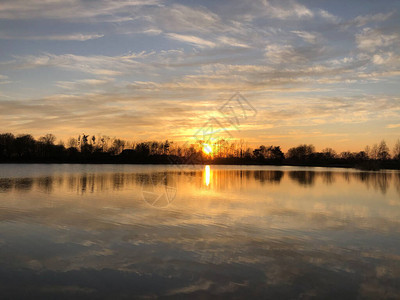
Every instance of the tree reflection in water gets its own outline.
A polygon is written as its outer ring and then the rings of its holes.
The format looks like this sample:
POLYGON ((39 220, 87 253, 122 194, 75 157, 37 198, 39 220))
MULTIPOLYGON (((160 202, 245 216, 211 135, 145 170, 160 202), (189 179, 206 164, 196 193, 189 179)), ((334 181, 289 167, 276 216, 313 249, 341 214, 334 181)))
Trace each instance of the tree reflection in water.
POLYGON ((252 181, 256 181, 262 184, 280 184, 283 179, 287 176, 294 182, 298 183, 301 186, 314 186, 316 179, 322 179, 322 183, 326 185, 332 185, 337 179, 342 178, 349 184, 353 181, 364 183, 368 189, 371 188, 385 194, 390 185, 393 185, 400 195, 400 172, 390 172, 324 171, 298 170, 294 171, 280 170, 225 170, 216 168, 212 166, 208 169, 193 171, 179 171, 175 170, 150 173, 90 173, 47 176, 27 178, 0 178, 0 191, 4 193, 14 191, 25 192, 35 189, 45 193, 50 193, 54 190, 55 186, 67 188, 70 191, 75 191, 80 194, 97 192, 107 190, 120 190, 128 187, 132 188, 144 185, 144 186, 157 185, 161 179, 169 186, 176 185, 176 180, 185 180, 197 187, 204 186, 209 186, 216 190, 224 190, 232 186, 238 186, 252 181))

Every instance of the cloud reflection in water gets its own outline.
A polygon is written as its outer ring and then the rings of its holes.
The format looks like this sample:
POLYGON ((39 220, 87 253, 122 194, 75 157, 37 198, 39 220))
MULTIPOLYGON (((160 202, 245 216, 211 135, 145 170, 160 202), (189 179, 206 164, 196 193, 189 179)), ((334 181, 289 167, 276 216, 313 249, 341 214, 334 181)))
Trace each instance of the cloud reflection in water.
POLYGON ((9 176, 0 178, 0 227, 0 288, 3 295, 20 296, 27 292, 36 297, 54 296, 62 293, 76 297, 98 296, 111 297, 133 296, 230 297, 261 296, 279 298, 318 297, 322 298, 395 297, 400 296, 400 221, 400 172, 358 172, 343 170, 255 167, 217 167, 178 170, 173 168, 153 167, 149 169, 134 166, 109 169, 103 167, 81 170, 63 165, 62 171, 43 173, 29 177, 9 176), (176 186, 176 199, 168 207, 157 209, 145 204, 140 195, 141 187, 155 181, 162 180, 171 186, 176 186))

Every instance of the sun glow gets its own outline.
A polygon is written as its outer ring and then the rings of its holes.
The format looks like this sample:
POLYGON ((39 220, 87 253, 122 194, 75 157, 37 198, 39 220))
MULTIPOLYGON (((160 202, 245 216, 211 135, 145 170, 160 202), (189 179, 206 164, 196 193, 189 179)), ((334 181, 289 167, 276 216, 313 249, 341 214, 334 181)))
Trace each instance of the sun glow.
POLYGON ((208 144, 203 144, 203 148, 202 150, 205 154, 210 155, 212 152, 212 147, 208 144))

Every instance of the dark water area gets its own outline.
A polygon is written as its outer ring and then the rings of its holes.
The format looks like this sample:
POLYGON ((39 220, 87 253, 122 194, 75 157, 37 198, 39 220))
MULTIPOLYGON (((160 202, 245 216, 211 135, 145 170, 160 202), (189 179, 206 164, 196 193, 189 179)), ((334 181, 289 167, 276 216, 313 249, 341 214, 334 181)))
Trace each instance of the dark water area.
POLYGON ((0 299, 115 299, 119 298, 242 299, 262 298, 281 299, 400 299, 400 171, 363 172, 350 169, 256 166, 222 166, 82 165, 22 165, 0 164, 0 299))

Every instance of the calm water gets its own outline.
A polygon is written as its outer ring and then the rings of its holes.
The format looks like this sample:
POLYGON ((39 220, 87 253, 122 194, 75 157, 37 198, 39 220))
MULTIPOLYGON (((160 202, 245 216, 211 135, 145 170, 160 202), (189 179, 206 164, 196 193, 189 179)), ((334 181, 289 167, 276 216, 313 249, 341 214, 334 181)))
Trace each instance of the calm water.
POLYGON ((396 171, 360 172, 352 170, 317 168, 206 166, 180 168, 172 166, 58 165, 0 165, 0 298, 60 298, 61 293, 66 298, 155 298, 242 298, 307 299, 311 298, 338 299, 349 298, 400 299, 400 173, 396 171))

